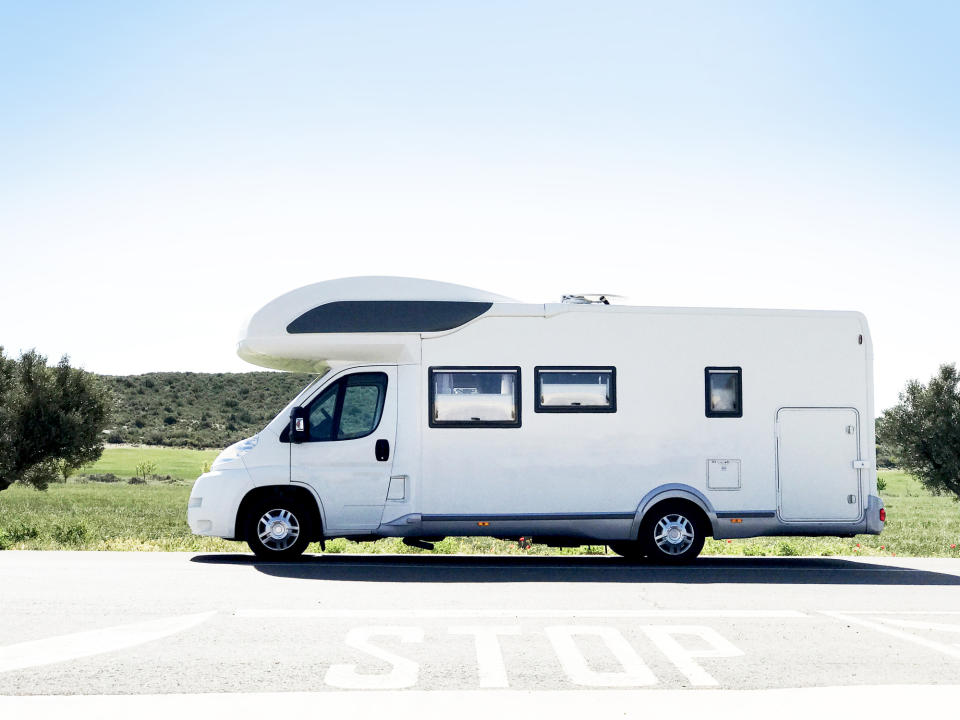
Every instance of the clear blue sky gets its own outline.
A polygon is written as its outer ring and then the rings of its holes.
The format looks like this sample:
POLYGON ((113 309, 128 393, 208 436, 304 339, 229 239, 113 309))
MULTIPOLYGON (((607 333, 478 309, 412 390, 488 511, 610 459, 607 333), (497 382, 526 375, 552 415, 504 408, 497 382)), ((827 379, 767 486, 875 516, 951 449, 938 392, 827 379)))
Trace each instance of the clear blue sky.
POLYGON ((459 282, 530 300, 553 300, 565 292, 619 292, 637 304, 859 309, 867 313, 875 333, 878 407, 890 405, 907 377, 928 378, 940 363, 960 361, 960 290, 960 4, 912 2, 260 2, 37 2, 0 2, 0 342, 9 354, 33 346, 55 358, 65 352, 94 372, 248 370, 233 352, 237 329, 246 315, 288 288, 354 274, 400 274, 459 282))

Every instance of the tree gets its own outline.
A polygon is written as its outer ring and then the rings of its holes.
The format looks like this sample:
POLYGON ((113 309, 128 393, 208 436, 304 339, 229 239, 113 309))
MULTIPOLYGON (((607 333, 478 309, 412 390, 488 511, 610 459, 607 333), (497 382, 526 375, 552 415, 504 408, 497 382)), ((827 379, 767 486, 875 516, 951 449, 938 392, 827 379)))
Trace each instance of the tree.
POLYGON ((18 480, 41 489, 74 469, 98 459, 103 451, 103 432, 109 419, 110 401, 108 393, 92 374, 70 367, 68 357, 64 356, 55 367, 48 367, 45 357, 32 350, 22 353, 19 360, 5 357, 0 346, 0 491, 18 480))
POLYGON ((954 364, 941 366, 938 372, 926 386, 915 380, 909 381, 896 406, 884 412, 878 426, 880 442, 893 448, 901 466, 914 475, 929 489, 936 494, 951 493, 960 498, 960 386, 960 374, 954 364))

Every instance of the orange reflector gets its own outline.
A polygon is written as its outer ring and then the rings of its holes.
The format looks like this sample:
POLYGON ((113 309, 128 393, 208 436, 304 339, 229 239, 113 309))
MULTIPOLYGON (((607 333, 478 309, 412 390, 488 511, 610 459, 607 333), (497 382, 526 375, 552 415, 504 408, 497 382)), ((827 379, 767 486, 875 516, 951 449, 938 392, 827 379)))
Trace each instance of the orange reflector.
POLYGON ((730 521, 731 523, 736 524, 742 523, 742 519, 738 518, 731 518, 730 521))
POLYGON ((490 523, 486 521, 480 521, 476 524, 479 526, 489 526, 490 523))

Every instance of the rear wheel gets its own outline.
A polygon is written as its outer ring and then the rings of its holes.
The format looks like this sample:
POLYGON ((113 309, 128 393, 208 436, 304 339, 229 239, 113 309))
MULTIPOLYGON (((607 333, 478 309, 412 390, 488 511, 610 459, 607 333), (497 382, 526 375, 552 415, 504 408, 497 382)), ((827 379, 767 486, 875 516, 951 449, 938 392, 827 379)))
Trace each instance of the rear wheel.
POLYGON ((682 564, 691 562, 698 556, 704 545, 706 529, 700 510, 688 502, 663 502, 647 513, 641 524, 639 539, 645 553, 652 561, 665 564, 682 564))
POLYGON ((245 534, 247 543, 258 558, 264 559, 287 560, 300 556, 309 544, 312 531, 310 514, 295 500, 278 496, 265 498, 252 506, 245 522, 245 534))

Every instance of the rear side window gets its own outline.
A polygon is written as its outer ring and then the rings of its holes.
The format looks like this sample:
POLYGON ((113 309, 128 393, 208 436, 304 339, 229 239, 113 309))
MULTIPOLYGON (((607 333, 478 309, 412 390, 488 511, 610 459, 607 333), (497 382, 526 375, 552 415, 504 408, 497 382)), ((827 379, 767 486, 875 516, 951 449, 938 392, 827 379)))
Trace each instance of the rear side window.
POLYGON ((309 405, 309 429, 310 441, 351 440, 371 435, 377 427, 382 415, 387 385, 387 376, 383 373, 356 373, 341 379, 327 387, 309 405))
POLYGON ((429 368, 429 427, 519 427, 521 423, 520 402, 520 367, 459 367, 455 368, 429 368))
POLYGON ((742 369, 738 367, 706 367, 705 372, 705 415, 710 418, 731 417, 741 418, 743 413, 742 398, 742 369))
POLYGON ((616 370, 612 367, 536 367, 535 372, 535 412, 616 412, 616 370))

